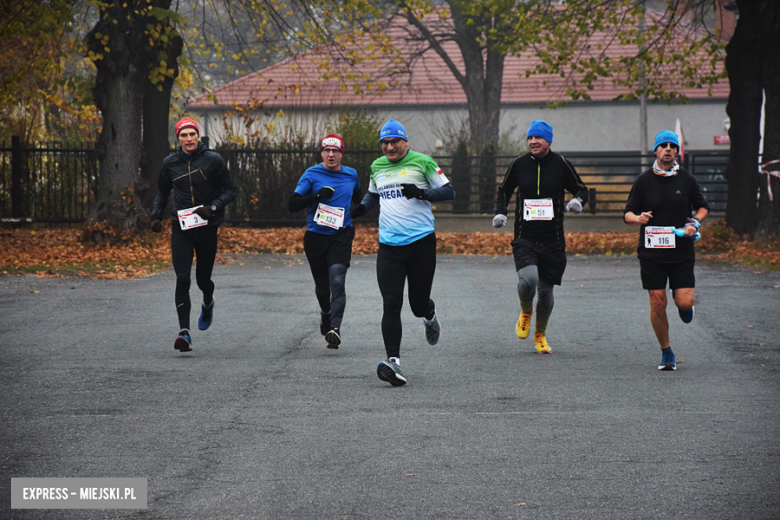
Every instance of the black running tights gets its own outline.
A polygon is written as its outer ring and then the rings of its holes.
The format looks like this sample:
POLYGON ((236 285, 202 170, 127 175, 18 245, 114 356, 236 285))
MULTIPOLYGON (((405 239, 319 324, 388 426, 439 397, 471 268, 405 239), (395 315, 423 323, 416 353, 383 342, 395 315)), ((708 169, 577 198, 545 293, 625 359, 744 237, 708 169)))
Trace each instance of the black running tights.
POLYGON ((380 243, 377 258, 377 278, 383 301, 382 333, 387 357, 400 357, 400 347, 402 336, 401 310, 403 303, 403 295, 405 283, 408 278, 408 297, 411 310, 416 317, 432 318, 434 313, 434 302, 430 299, 430 295, 436 266, 436 237, 433 233, 413 243, 403 246, 391 246, 380 243))
POLYGON ((319 276, 314 278, 315 284, 315 293, 322 312, 331 312, 331 327, 336 329, 340 328, 343 317, 346 302, 345 285, 345 279, 348 267, 343 264, 335 264, 330 266, 324 276, 319 276))
POLYGON ((190 329, 190 320, 191 304, 189 291, 191 284, 191 271, 194 255, 197 255, 196 274, 196 282, 203 295, 203 302, 208 304, 213 300, 214 284, 211 279, 217 248, 217 236, 218 226, 205 226, 184 231, 176 227, 178 223, 174 222, 171 241, 172 260, 176 278, 175 300, 180 329, 190 329))

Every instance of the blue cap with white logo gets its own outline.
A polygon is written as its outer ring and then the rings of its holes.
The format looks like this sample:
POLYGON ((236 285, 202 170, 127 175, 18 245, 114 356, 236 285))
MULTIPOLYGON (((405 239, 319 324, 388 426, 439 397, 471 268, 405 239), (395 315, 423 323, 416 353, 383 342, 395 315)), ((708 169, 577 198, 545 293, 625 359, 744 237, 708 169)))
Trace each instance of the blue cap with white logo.
POLYGON ((404 140, 408 142, 408 139, 406 131, 403 125, 399 122, 395 120, 388 120, 385 124, 380 131, 379 136, 379 140, 380 142, 385 139, 390 139, 399 138, 404 140))

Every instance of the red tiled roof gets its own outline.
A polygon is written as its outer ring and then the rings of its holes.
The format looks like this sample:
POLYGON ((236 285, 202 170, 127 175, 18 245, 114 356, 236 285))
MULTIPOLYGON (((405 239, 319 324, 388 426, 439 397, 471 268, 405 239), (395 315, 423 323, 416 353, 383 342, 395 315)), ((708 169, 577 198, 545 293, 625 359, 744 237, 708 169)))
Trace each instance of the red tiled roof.
MULTIPOLYGON (((383 92, 368 89, 366 80, 341 83, 338 79, 322 80, 319 67, 326 59, 326 50, 320 50, 291 58, 213 90, 218 106, 229 106, 234 103, 245 107, 253 101, 263 102, 266 107, 301 106, 331 107, 344 105, 377 107, 397 104, 401 98, 404 105, 464 105, 467 101, 464 91, 441 57, 432 50, 427 51, 413 65, 413 74, 385 75, 386 64, 375 68, 362 64, 352 70, 372 76, 372 81, 386 81, 390 86, 383 92), (353 91, 356 84, 364 91, 362 97, 353 91)), ((533 54, 525 53, 519 57, 507 56, 504 63, 502 104, 540 103, 572 100, 566 94, 567 80, 558 75, 548 74, 536 74, 526 78, 525 71, 533 68, 539 60, 533 54)), ((605 79, 598 79, 589 95, 593 101, 607 101, 626 93, 626 89, 605 79)), ((417 44, 407 40, 407 33, 396 23, 388 29, 394 45, 408 55, 417 44)), ((462 58, 456 42, 449 41, 441 45, 459 69, 464 71, 462 58)), ((710 87, 713 98, 726 98, 729 92, 728 79, 722 79, 710 87)), ((215 106, 214 101, 203 94, 187 101, 186 105, 191 108, 215 106)), ((685 88, 678 91, 691 99, 709 98, 707 89, 685 88)), ((637 50, 613 45, 606 51, 613 59, 637 50)), ((599 43, 607 41, 609 36, 598 32, 591 39, 593 49, 599 43)), ((344 60, 333 58, 332 63, 337 66, 344 60)))

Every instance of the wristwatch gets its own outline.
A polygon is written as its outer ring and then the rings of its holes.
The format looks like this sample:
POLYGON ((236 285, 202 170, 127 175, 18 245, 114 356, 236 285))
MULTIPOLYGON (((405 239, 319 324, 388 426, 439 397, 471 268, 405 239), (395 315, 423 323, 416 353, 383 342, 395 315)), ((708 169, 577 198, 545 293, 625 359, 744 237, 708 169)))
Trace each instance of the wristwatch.
POLYGON ((214 212, 215 212, 219 209, 218 208, 216 205, 212 204, 211 206, 211 210, 214 212))

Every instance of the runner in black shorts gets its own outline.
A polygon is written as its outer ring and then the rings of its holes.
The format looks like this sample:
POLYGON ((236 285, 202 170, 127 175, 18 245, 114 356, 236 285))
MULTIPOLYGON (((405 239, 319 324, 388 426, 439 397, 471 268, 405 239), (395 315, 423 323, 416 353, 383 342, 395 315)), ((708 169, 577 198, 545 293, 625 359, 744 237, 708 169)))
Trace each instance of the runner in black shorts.
POLYGON ((561 284, 567 261, 563 228, 565 189, 574 195, 566 206, 567 211, 581 212, 583 203, 588 199, 588 190, 571 164, 562 156, 551 151, 550 146, 553 140, 552 127, 546 121, 536 120, 530 124, 527 134, 530 153, 516 158, 510 166, 498 191, 496 202, 496 214, 493 220, 494 227, 499 228, 506 226, 508 204, 515 189, 518 189, 512 246, 516 270, 519 278, 518 289, 521 311, 516 327, 517 336, 521 339, 528 338, 533 310, 533 301, 538 291, 534 341, 536 350, 541 353, 551 353, 551 348, 546 339, 546 330, 554 304, 553 287, 561 284))
POLYGON ((288 201, 288 210, 294 212, 307 208, 308 227, 304 237, 304 249, 315 283, 315 293, 321 310, 320 331, 325 337, 328 348, 337 349, 341 342, 341 325, 346 301, 345 278, 350 262, 355 231, 350 212, 351 204, 361 201, 361 190, 357 172, 352 168, 342 165, 341 161, 344 150, 342 137, 330 133, 321 142, 321 154, 323 162, 306 170, 300 179, 294 193, 288 201))
POLYGON ((158 182, 158 189, 151 215, 151 228, 155 233, 161 230, 162 213, 168 203, 171 189, 174 195, 173 204, 171 248, 173 265, 176 276, 175 300, 180 330, 173 347, 181 352, 192 351, 192 336, 190 330, 191 303, 189 294, 193 256, 197 254, 196 282, 204 297, 198 324, 200 330, 207 330, 213 321, 214 299, 214 284, 211 278, 217 247, 217 227, 224 221, 226 205, 235 199, 237 191, 223 158, 199 141, 199 129, 197 123, 185 117, 175 125, 176 136, 181 146, 164 160, 158 182))
POLYGON ((633 184, 624 212, 624 221, 631 226, 641 225, 639 237, 638 255, 643 288, 649 292, 651 323, 662 351, 662 359, 658 370, 676 370, 675 357, 669 342, 669 326, 666 311, 667 303, 666 286, 668 280, 678 312, 683 322, 690 323, 694 317, 695 262, 694 237, 701 227, 701 222, 708 214, 709 206, 694 176, 680 167, 676 160, 679 145, 678 136, 672 131, 662 131, 656 137, 654 151, 656 158, 652 168, 640 174, 633 184), (675 235, 675 229, 684 236, 675 235), (692 209, 696 213, 691 217, 692 209))

